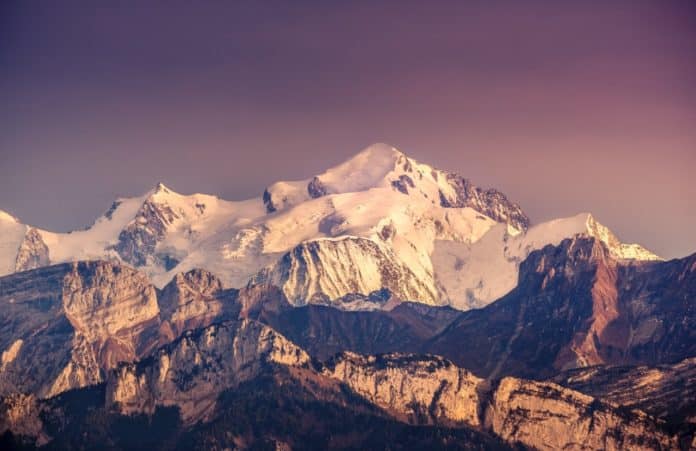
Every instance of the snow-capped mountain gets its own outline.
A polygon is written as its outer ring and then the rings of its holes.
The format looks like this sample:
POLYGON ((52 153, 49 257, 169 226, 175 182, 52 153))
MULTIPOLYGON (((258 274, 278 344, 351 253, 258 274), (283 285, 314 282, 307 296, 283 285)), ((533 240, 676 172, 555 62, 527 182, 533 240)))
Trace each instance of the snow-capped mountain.
POLYGON ((601 224, 590 213, 583 213, 576 216, 553 220, 533 226, 524 233, 511 235, 502 224, 494 226, 480 240, 470 243, 447 240, 437 241, 432 258, 437 277, 453 307, 463 310, 485 306, 506 294, 518 284, 519 265, 533 251, 549 245, 557 245, 566 238, 577 236, 588 236, 598 239, 606 246, 612 258, 619 260, 637 260, 646 261, 662 259, 639 245, 621 243, 609 229, 601 224))
POLYGON ((394 301, 412 300, 434 305, 450 305, 462 310, 485 305, 515 288, 519 263, 533 250, 582 233, 600 239, 617 259, 651 260, 659 258, 640 246, 624 244, 589 214, 552 221, 529 228, 529 220, 520 207, 495 190, 477 188, 467 179, 415 161, 389 145, 375 144, 335 167, 306 180, 274 183, 258 198, 235 202, 203 194, 182 195, 161 184, 141 197, 119 199, 88 229, 66 233, 55 233, 27 226, 5 213, 0 214, 0 275, 60 262, 93 259, 120 260, 145 271, 160 288, 177 274, 201 267, 217 275, 227 288, 266 283, 279 286, 292 304, 321 303, 348 309, 372 309, 392 306, 394 301))

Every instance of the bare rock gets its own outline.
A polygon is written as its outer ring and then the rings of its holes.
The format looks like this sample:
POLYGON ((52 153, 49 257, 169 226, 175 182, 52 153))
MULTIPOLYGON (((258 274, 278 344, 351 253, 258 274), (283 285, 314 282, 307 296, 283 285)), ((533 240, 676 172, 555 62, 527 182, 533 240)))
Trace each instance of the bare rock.
POLYGON ((451 173, 445 173, 448 184, 452 187, 454 194, 449 196, 440 190, 440 206, 447 208, 460 208, 469 207, 499 222, 507 223, 513 226, 519 230, 524 230, 528 229, 530 223, 529 219, 518 205, 508 200, 504 194, 494 189, 483 189, 474 185, 467 179, 457 174, 451 173))
POLYGON ((49 250, 38 231, 34 227, 29 227, 19 247, 16 258, 15 271, 25 271, 48 265, 50 261, 49 254, 49 250))
POLYGON ((520 443, 528 447, 541 450, 598 450, 649 450, 677 448, 677 442, 658 427, 653 419, 641 411, 621 412, 589 396, 563 388, 555 384, 529 381, 512 378, 505 378, 500 381, 485 415, 485 426, 510 443, 520 443))
POLYGON ((0 370, 0 394, 21 392, 35 394, 40 397, 49 397, 65 391, 98 383, 102 380, 103 372, 123 361, 131 361, 142 357, 159 345, 159 313, 155 290, 144 275, 135 270, 115 263, 101 262, 79 262, 46 267, 0 278, 0 348, 3 352, 0 370))
POLYGON ((264 365, 273 364, 291 366, 307 366, 311 360, 305 352, 269 327, 255 321, 245 320, 241 322, 224 323, 188 333, 141 364, 127 364, 120 367, 107 382, 107 404, 114 405, 121 413, 153 412, 156 406, 178 406, 185 422, 190 424, 203 419, 213 411, 217 397, 222 391, 235 386, 258 375, 264 365))
POLYGON ((391 413, 396 417, 413 424, 465 424, 475 427, 480 426, 479 413, 479 394, 483 381, 467 371, 457 367, 449 361, 435 356, 418 356, 406 354, 390 354, 374 356, 363 356, 351 353, 344 353, 327 362, 323 374, 343 382, 354 391, 371 402, 391 413))
POLYGON ((342 308, 351 309, 351 300, 358 300, 357 306, 362 309, 380 309, 386 301, 376 297, 372 300, 370 296, 386 288, 391 295, 387 297, 399 300, 417 300, 425 304, 438 305, 443 302, 433 279, 423 280, 415 275, 409 267, 399 261, 388 248, 366 238, 347 237, 339 239, 330 239, 304 242, 282 256, 277 263, 261 271, 251 280, 250 285, 263 284, 279 286, 290 303, 296 306, 308 304, 319 304, 338 305, 342 308), (360 295, 353 298, 346 295, 360 295))
POLYGON ((319 178, 315 176, 308 184, 307 189, 308 193, 311 198, 316 198, 324 196, 329 193, 326 187, 319 178))
POLYGON ((206 326, 216 320, 231 319, 233 311, 233 304, 224 299, 222 283, 214 274, 202 269, 195 269, 185 273, 179 273, 164 287, 159 297, 159 303, 162 319, 168 321, 172 329, 174 336, 180 335, 183 331, 206 326))

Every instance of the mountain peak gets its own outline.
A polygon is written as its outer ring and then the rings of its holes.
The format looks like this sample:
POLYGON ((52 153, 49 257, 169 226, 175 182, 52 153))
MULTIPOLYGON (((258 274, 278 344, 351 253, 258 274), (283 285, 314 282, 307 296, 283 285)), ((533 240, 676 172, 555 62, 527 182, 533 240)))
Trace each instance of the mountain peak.
POLYGON ((585 222, 587 233, 606 244, 612 256, 622 260, 664 260, 652 252, 637 244, 628 244, 621 242, 617 236, 607 227, 599 222, 592 214, 586 212, 586 222, 585 222))
POLYGON ((385 177, 396 169, 399 164, 404 163, 409 159, 397 149, 387 144, 381 143, 376 143, 365 148, 344 162, 327 170, 316 177, 325 184, 336 186, 338 192, 361 191, 378 185, 385 180, 385 177))
POLYGON ((379 142, 370 145, 365 148, 346 161, 345 163, 356 160, 367 162, 374 160, 382 161, 387 160, 397 160, 401 157, 407 157, 404 153, 389 144, 379 142))
POLYGON ((150 192, 152 195, 161 194, 169 194, 174 192, 162 182, 160 180, 150 192))

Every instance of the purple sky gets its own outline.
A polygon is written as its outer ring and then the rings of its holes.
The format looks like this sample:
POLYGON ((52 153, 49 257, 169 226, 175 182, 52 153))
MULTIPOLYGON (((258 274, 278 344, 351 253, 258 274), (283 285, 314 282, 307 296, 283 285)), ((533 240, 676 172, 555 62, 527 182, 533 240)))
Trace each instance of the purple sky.
POLYGON ((87 226, 118 196, 139 195, 161 180, 179 192, 207 192, 234 200, 258 195, 272 181, 307 177, 345 159, 372 142, 388 142, 420 161, 464 174, 480 185, 496 187, 521 204, 535 222, 588 210, 626 241, 636 241, 668 258, 696 252, 696 8, 694 2, 631 1, 536 2, 184 2, 75 2, 5 1, 0 4, 0 206, 25 222, 50 229, 65 230, 87 226))

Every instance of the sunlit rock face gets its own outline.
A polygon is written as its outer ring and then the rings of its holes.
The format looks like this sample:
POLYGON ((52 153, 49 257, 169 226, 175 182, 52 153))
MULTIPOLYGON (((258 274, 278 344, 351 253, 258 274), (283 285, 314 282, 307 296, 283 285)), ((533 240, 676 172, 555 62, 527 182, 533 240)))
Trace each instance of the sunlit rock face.
POLYGON ((213 420, 218 413, 220 394, 245 382, 275 374, 284 374, 278 381, 295 378, 300 386, 311 387, 318 401, 331 402, 344 398, 337 394, 349 392, 380 409, 389 416, 411 424, 474 428, 498 435, 509 443, 540 449, 668 449, 676 446, 676 439, 665 432, 656 421, 641 411, 618 410, 610 404, 549 382, 538 382, 515 378, 504 378, 498 382, 486 381, 440 357, 399 354, 368 356, 351 353, 340 354, 323 364, 311 360, 304 351, 268 327, 255 321, 247 320, 214 325, 185 335, 141 363, 123 365, 112 373, 107 383, 107 404, 126 414, 153 413, 158 406, 177 406, 186 424, 213 420))
POLYGON ((31 441, 38 446, 44 445, 50 441, 51 437, 46 434, 43 422, 40 417, 43 407, 35 395, 20 394, 18 393, 4 396, 0 400, 0 434, 10 431, 14 434, 31 438, 31 441))
POLYGON ((391 299, 402 301, 416 299, 423 303, 433 305, 442 304, 433 278, 423 279, 418 277, 387 248, 374 241, 360 238, 349 237, 338 239, 326 239, 303 243, 281 257, 276 264, 262 271, 251 280, 250 285, 260 284, 273 285, 282 289, 290 304, 297 306, 312 304, 332 305, 347 310, 369 310, 380 309, 391 299))
POLYGON ((492 400, 485 413, 485 426, 510 443, 521 443, 534 449, 547 450, 569 449, 576 450, 621 450, 625 449, 648 450, 677 448, 677 441, 657 427, 655 421, 640 411, 627 412, 618 410, 589 396, 549 383, 543 383, 510 378, 503 378, 493 393, 492 400))
POLYGON ((237 312, 233 294, 224 291, 221 280, 213 274, 205 270, 195 269, 184 273, 179 273, 164 288, 159 295, 158 300, 161 311, 162 321, 166 321, 171 329, 172 337, 177 337, 184 331, 207 326, 213 322, 233 318, 237 312))
POLYGON ((121 366, 107 382, 107 403, 115 405, 122 413, 153 412, 157 405, 179 406, 184 421, 191 423, 204 419, 213 411, 217 397, 223 391, 259 375, 265 365, 272 364, 291 366, 308 366, 310 357, 301 349, 270 328, 254 321, 245 320, 241 322, 223 323, 185 334, 182 338, 164 348, 142 363, 121 366))
POLYGON ((467 179, 457 174, 438 171, 445 179, 450 188, 450 194, 441 189, 439 193, 440 205, 446 208, 462 208, 469 207, 499 222, 508 224, 520 231, 527 230, 530 224, 529 219, 518 205, 508 200, 504 194, 494 189, 482 189, 474 185, 467 179))
POLYGON ((689 358, 674 364, 663 364, 652 366, 643 365, 639 366, 623 365, 619 366, 603 365, 570 370, 554 376, 551 380, 561 385, 630 409, 639 409, 654 417, 671 424, 671 430, 677 431, 682 436, 688 437, 696 428, 696 358, 689 358))
POLYGON ((38 231, 34 227, 29 227, 17 251, 15 266, 15 271, 19 272, 29 270, 48 265, 50 261, 49 250, 38 231))
MULTIPOLYGON (((549 382, 538 382, 508 377, 496 382, 484 380, 440 357, 409 354, 361 355, 353 353, 342 353, 324 363, 314 360, 302 349, 269 327, 253 320, 222 322, 186 333, 178 339, 137 362, 123 363, 108 371, 103 391, 84 389, 82 396, 93 397, 89 402, 97 409, 134 418, 142 414, 156 416, 159 408, 174 407, 181 416, 180 428, 186 429, 218 420, 230 406, 223 400, 245 384, 263 380, 265 384, 277 384, 276 391, 288 387, 303 391, 305 409, 316 408, 320 405, 333 405, 345 410, 346 415, 367 411, 413 425, 474 429, 480 433, 498 436, 514 447, 521 445, 535 449, 671 449, 677 446, 676 438, 669 435, 656 420, 640 411, 623 410, 598 399, 549 382)), ((22 432, 38 441, 47 439, 41 418, 49 411, 54 415, 67 415, 60 398, 44 402, 34 398, 10 397, 1 405, 0 426, 22 432)), ((118 421, 118 417, 105 416, 106 421, 118 421)))
POLYGON ((480 426, 479 411, 479 393, 483 380, 441 358, 428 356, 422 357, 411 355, 391 354, 376 356, 363 356, 351 353, 347 353, 338 356, 328 362, 322 374, 341 381, 357 393, 378 406, 408 421, 419 424, 467 424, 471 426, 480 426))
POLYGON ((578 236, 534 252, 521 264, 518 286, 504 297, 483 309, 465 312, 444 331, 424 345, 421 351, 445 356, 483 376, 494 378, 509 375, 531 378, 545 378, 564 370, 601 364, 651 364, 675 362, 696 354, 695 334, 696 314, 690 301, 696 291, 696 256, 671 261, 629 262, 616 259, 605 243, 594 237, 578 236))
POLYGON ((144 275, 130 268, 107 262, 81 262, 52 266, 12 275, 0 279, 0 320, 1 324, 0 343, 3 350, 2 366, 0 370, 0 388, 3 393, 20 392, 35 393, 41 397, 49 397, 68 390, 94 384, 102 381, 103 371, 114 367, 117 363, 140 358, 158 345, 159 310, 155 290, 144 275))

